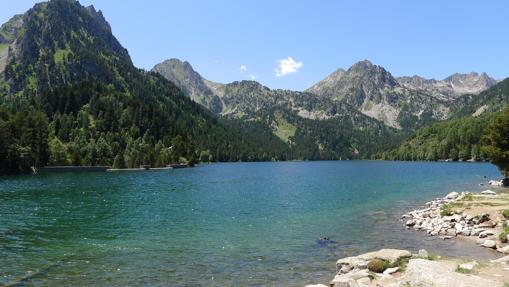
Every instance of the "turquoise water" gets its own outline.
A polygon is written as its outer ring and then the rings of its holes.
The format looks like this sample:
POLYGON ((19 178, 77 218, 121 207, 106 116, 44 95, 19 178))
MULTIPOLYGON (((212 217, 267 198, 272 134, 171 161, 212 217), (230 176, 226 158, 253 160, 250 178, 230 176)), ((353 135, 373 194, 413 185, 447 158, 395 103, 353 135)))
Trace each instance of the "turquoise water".
POLYGON ((358 161, 324 162, 238 163, 205 165, 190 169, 139 172, 50 174, 37 176, 0 177, 0 284, 11 283, 29 274, 20 286, 302 286, 308 283, 327 282, 333 278, 335 262, 338 258, 385 247, 406 248, 414 251, 421 248, 451 256, 467 256, 483 259, 497 255, 480 248, 465 248, 461 242, 444 241, 405 229, 399 219, 401 213, 451 191, 481 190, 477 183, 501 176, 493 165, 477 163, 425 163, 358 161), (322 244, 316 240, 322 236, 327 236, 338 243, 322 244))

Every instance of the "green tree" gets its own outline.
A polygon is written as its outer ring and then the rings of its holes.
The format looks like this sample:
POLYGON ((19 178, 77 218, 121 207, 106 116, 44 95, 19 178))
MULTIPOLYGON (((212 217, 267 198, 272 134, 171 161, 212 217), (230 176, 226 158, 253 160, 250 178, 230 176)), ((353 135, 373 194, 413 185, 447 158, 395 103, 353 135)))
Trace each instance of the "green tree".
POLYGON ((509 108, 507 108, 502 114, 495 118, 493 122, 489 125, 485 132, 483 140, 485 144, 482 149, 485 154, 487 155, 491 162, 497 166, 505 177, 509 177, 509 108))

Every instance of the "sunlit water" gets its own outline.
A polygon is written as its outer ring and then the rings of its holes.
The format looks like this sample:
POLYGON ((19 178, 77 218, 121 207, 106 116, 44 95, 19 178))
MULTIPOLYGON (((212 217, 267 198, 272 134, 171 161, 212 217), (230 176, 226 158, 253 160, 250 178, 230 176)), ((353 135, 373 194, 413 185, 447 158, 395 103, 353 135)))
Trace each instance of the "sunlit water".
POLYGON ((0 177, 0 284, 12 283, 30 274, 19 286, 302 286, 308 283, 328 282, 333 277, 335 261, 339 258, 382 248, 403 248, 415 251, 420 248, 450 256, 467 256, 481 259, 496 257, 494 253, 477 247, 465 248, 465 243, 437 239, 418 232, 406 230, 399 218, 402 213, 451 191, 480 191, 479 183, 500 176, 496 168, 490 164, 466 163, 418 163, 402 162, 342 161, 327 162, 238 163, 205 165, 190 169, 137 172, 97 173, 64 173, 35 176, 0 177), (328 236, 337 243, 324 245, 316 240, 322 236, 328 236))

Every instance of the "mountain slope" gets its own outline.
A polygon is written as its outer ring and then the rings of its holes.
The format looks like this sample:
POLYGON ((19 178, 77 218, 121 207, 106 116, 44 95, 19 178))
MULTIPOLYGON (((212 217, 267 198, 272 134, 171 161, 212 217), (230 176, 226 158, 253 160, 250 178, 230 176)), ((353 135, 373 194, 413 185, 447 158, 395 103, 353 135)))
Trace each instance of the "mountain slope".
POLYGON ((25 170, 32 165, 39 166, 47 164, 68 165, 113 165, 117 167, 136 167, 143 163, 159 166, 178 161, 195 161, 199 159, 228 161, 248 157, 252 160, 285 159, 289 150, 277 137, 273 136, 259 140, 254 134, 244 139, 231 131, 206 109, 190 100, 176 86, 156 73, 148 73, 134 67, 127 51, 112 34, 111 29, 101 13, 92 7, 83 7, 75 0, 52 0, 36 5, 14 23, 21 24, 18 30, 11 33, 16 39, 9 39, 10 49, 4 75, 0 81, 0 102, 2 106, 0 125, 7 134, 12 134, 0 148, 0 157, 2 164, 9 161, 10 171, 25 170), (32 120, 22 121, 24 115, 34 113, 44 126, 40 127, 34 126, 32 120), (27 141, 32 135, 33 130, 42 131, 37 136, 38 141, 27 141))
POLYGON ((357 111, 346 103, 335 102, 326 97, 307 92, 299 92, 287 90, 272 90, 254 81, 239 81, 227 84, 214 83, 203 78, 187 62, 171 59, 155 66, 153 71, 157 71, 183 89, 189 91, 189 96, 210 109, 207 101, 203 101, 202 96, 215 98, 219 108, 213 110, 224 120, 233 120, 238 122, 255 124, 272 133, 288 144, 294 158, 301 159, 329 159, 369 157, 373 153, 380 150, 401 136, 398 132, 386 126, 381 122, 357 111))
POLYGON ((478 94, 469 94, 459 97, 455 102, 452 111, 452 117, 456 118, 468 116, 478 116, 487 113, 501 111, 505 106, 509 104, 509 78, 500 82, 491 88, 478 94))
POLYGON ((160 74, 167 79, 175 84, 183 91, 185 95, 189 97, 194 101, 206 107, 211 111, 216 114, 220 113, 222 110, 222 106, 218 97, 215 93, 216 89, 221 88, 222 84, 213 83, 201 77, 192 67, 187 61, 183 62, 177 59, 169 59, 155 66, 152 71, 160 74))
POLYGON ((409 160, 483 160, 488 157, 482 152, 482 136, 487 126, 509 106, 509 78, 476 95, 468 95, 460 97, 455 102, 455 106, 460 108, 453 111, 451 119, 433 124, 418 130, 410 138, 405 141, 397 148, 389 152, 380 153, 379 157, 386 159, 409 160))
POLYGON ((465 93, 478 93, 494 85, 497 82, 485 74, 455 74, 441 81, 429 80, 416 76, 395 78, 383 68, 365 60, 355 64, 346 71, 341 69, 334 72, 323 80, 311 87, 307 91, 329 98, 334 101, 347 103, 364 114, 382 121, 389 126, 408 130, 418 128, 433 122, 446 119, 450 114, 450 109, 454 100, 465 93))
POLYGON ((432 96, 445 101, 453 101, 459 97, 466 94, 477 94, 489 88, 497 83, 497 81, 490 77, 485 73, 478 74, 478 73, 473 72, 468 74, 462 74, 456 73, 442 80, 426 79, 419 76, 405 77, 401 77, 397 78, 397 81, 404 86, 416 90, 421 90, 432 96))
POLYGON ((432 121, 444 119, 448 112, 448 106, 441 100, 433 97, 422 91, 411 89, 401 85, 390 73, 383 68, 365 60, 355 64, 346 71, 338 70, 322 81, 316 84, 307 90, 337 102, 347 103, 364 114, 384 122, 388 126, 405 129, 410 129, 424 125, 432 121))

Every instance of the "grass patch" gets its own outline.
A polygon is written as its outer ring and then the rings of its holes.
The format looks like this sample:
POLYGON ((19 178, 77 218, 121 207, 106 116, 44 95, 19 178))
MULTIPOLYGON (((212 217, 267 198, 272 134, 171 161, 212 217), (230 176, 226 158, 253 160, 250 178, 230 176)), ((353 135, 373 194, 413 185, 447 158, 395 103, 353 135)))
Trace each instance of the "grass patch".
POLYGON ((399 270, 403 272, 406 270, 409 259, 407 258, 398 258, 398 260, 392 264, 391 263, 390 268, 399 267, 399 270))
POLYGON ((274 132, 275 135, 285 142, 288 142, 290 137, 294 137, 297 129, 297 127, 287 122, 284 118, 280 117, 277 117, 276 122, 277 126, 274 132))
POLYGON ((471 274, 472 272, 473 271, 468 269, 462 268, 458 266, 455 271, 459 273, 466 274, 471 274))
POLYGON ((445 204, 441 206, 440 215, 443 216, 451 216, 453 213, 451 205, 447 204, 445 204))
POLYGON ((502 214, 504 217, 504 218, 509 219, 509 209, 507 209, 503 211, 502 214))
POLYGON ((463 198, 462 201, 473 201, 474 199, 474 198, 473 194, 469 193, 470 194, 466 194, 463 198))

